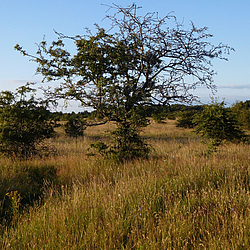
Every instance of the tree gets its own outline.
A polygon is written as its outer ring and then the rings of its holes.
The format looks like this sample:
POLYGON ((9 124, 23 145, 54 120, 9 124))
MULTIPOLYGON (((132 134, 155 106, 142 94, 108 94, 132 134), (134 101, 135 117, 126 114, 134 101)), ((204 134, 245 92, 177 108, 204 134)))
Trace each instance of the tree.
POLYGON ((235 116, 230 110, 225 108, 225 103, 224 101, 220 103, 216 102, 214 99, 211 104, 205 106, 202 112, 197 115, 195 119, 195 123, 197 123, 196 130, 197 133, 201 134, 201 136, 210 139, 210 146, 213 147, 219 146, 225 139, 225 141, 238 142, 243 141, 247 138, 244 132, 241 127, 237 121, 235 116))
POLYGON ((232 111, 235 115, 236 116, 239 123, 243 124, 244 128, 248 129, 249 131, 250 127, 250 101, 248 100, 244 102, 236 102, 236 103, 232 105, 231 109, 232 111))
MULTIPOLYGON (((105 16, 111 21, 110 29, 106 30, 97 25, 95 35, 88 28, 85 35, 81 36, 69 37, 57 32, 58 39, 48 46, 45 39, 39 44, 36 56, 28 53, 18 44, 14 47, 25 56, 29 57, 38 64, 37 73, 42 74, 44 81, 61 81, 60 86, 43 90, 48 98, 62 98, 68 100, 74 99, 80 101, 83 107, 92 107, 106 121, 114 121, 117 125, 117 130, 113 133, 116 142, 112 148, 113 152, 120 152, 126 150, 128 158, 132 156, 140 156, 148 153, 148 147, 139 135, 140 129, 148 124, 146 113, 142 111, 144 105, 165 105, 175 101, 189 103, 198 97, 193 95, 193 90, 198 86, 202 85, 214 91, 213 76, 215 72, 211 68, 211 60, 215 58, 226 59, 224 55, 229 53, 233 49, 223 44, 214 46, 207 40, 213 36, 207 32, 207 27, 197 29, 192 22, 189 29, 185 30, 182 24, 178 22, 175 16, 171 13, 162 18, 156 13, 148 13, 142 16, 138 15, 139 9, 135 4, 128 7, 123 7, 113 4, 109 9, 110 15, 105 16), (76 52, 73 56, 64 48, 66 39, 73 41, 76 47, 76 52)), ((121 154, 126 158, 125 151, 121 154)))
POLYGON ((198 111, 194 110, 187 110, 179 112, 178 117, 178 119, 176 123, 176 127, 190 128, 194 128, 197 125, 195 121, 194 120, 195 116, 197 115, 198 111))
POLYGON ((31 88, 29 84, 18 88, 16 92, 6 91, 2 91, 0 94, 0 152, 13 156, 24 157, 28 157, 37 153, 37 147, 44 139, 52 136, 54 131, 53 128, 53 124, 49 120, 49 112, 47 109, 47 103, 42 101, 36 100, 34 94, 35 90, 31 88))
POLYGON ((64 126, 65 132, 68 136, 78 138, 76 137, 83 136, 84 131, 86 128, 86 121, 84 120, 80 117, 74 116, 76 115, 71 115, 68 120, 66 124, 64 126))

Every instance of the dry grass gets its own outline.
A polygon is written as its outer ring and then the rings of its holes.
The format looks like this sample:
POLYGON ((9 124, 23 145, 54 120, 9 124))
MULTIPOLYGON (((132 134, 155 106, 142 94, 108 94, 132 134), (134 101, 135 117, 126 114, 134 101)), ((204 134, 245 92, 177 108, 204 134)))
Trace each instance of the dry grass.
MULTIPOLYGON (((206 155, 206 146, 200 143, 198 138, 189 130, 176 128, 173 121, 161 124, 152 123, 142 134, 155 149, 148 160, 141 160, 120 164, 95 156, 87 156, 86 152, 89 143, 103 136, 102 133, 109 127, 103 126, 87 129, 85 138, 76 140, 67 138, 63 135, 49 142, 58 149, 59 154, 45 159, 34 159, 29 162, 13 162, 4 158, 0 160, 2 175, 6 177, 11 176, 21 165, 52 166, 57 167, 57 183, 45 183, 44 198, 43 202, 38 202, 27 211, 19 214, 17 222, 11 226, 2 229, 0 244, 0 249, 249 249, 250 241, 250 162, 249 145, 241 145, 227 144, 219 148, 218 152, 211 155, 206 155)), ((114 125, 109 124, 110 129, 114 125)))

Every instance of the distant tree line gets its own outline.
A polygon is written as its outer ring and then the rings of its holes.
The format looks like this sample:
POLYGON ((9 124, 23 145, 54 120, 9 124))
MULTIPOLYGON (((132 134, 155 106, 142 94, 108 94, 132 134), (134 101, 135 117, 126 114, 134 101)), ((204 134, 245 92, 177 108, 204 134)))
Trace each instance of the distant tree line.
MULTIPOLYGON (((179 116, 180 112, 187 111, 199 111, 203 109, 203 105, 193 105, 175 104, 171 104, 173 105, 163 106, 164 105, 147 106, 143 107, 145 113, 148 118, 156 118, 159 114, 163 119, 167 119, 174 120, 179 116)), ((81 118, 97 118, 102 119, 96 111, 87 111, 77 112, 77 113, 73 111, 69 113, 70 112, 61 112, 63 111, 57 112, 50 112, 50 116, 53 120, 58 121, 68 121, 71 117, 83 119, 81 118)), ((157 118, 153 120, 157 121, 157 118)))
MULTIPOLYGON (((156 122, 162 122, 168 119, 171 120, 176 120, 176 126, 186 128, 194 128, 197 124, 194 119, 194 117, 201 113, 209 104, 198 105, 171 104, 173 105, 163 106, 164 105, 147 106, 143 107, 145 113, 148 118, 152 118, 156 122)), ((238 101, 229 107, 222 106, 224 109, 233 114, 233 115, 238 122, 245 129, 250 129, 250 100, 244 101, 238 101)), ((49 118, 55 122, 62 121, 76 120, 91 119, 101 119, 96 111, 84 111, 76 113, 74 111, 70 113, 60 112, 49 112, 49 118)))

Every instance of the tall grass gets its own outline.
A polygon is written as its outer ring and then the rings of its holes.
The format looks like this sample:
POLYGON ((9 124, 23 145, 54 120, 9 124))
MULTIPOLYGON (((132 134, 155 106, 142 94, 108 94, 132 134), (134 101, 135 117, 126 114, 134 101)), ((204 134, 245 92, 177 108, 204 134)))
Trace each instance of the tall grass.
MULTIPOLYGON (((55 178, 48 178, 46 174, 41 174, 43 195, 31 205, 20 211, 15 222, 2 226, 0 240, 0 249, 250 249, 250 162, 249 145, 226 144, 212 155, 205 154, 206 146, 199 143, 199 139, 189 130, 177 129, 169 122, 165 124, 153 124, 146 128, 143 134, 155 149, 148 160, 139 160, 118 164, 110 160, 86 154, 89 142, 103 136, 101 132, 105 130, 105 126, 97 132, 92 128, 87 131, 84 139, 73 140, 62 136, 49 142, 58 148, 58 155, 43 159, 35 159, 28 161, 12 162, 6 158, 1 159, 1 177, 6 179, 19 171, 20 176, 24 166, 29 166, 37 169, 53 167, 57 170, 55 178)), ((14 187, 18 190, 18 184, 14 187)), ((19 186, 25 185, 21 182, 19 186)))

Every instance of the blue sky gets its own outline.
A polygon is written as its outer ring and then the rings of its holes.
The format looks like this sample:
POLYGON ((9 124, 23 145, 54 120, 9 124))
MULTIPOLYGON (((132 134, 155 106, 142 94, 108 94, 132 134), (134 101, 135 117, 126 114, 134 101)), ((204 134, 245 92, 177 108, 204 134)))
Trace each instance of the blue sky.
MULTIPOLYGON (((156 12, 161 16, 173 11, 180 22, 184 21, 185 26, 187 29, 191 20, 198 27, 208 26, 210 33, 215 36, 210 40, 215 44, 222 43, 227 44, 236 50, 230 54, 228 62, 219 60, 213 62, 214 69, 218 74, 213 78, 218 88, 216 95, 219 99, 225 98, 226 102, 232 103, 238 100, 244 101, 250 98, 250 19, 249 15, 250 7, 250 0, 205 0, 139 0, 135 1, 121 0, 23 0, 0 0, 0 90, 13 90, 28 81, 40 82, 41 76, 35 74, 36 68, 36 64, 13 49, 15 44, 19 44, 29 52, 34 54, 36 51, 36 43, 39 43, 45 35, 46 40, 51 41, 57 38, 53 30, 63 33, 70 36, 79 35, 83 34, 85 27, 94 28, 93 24, 97 23, 101 26, 107 27, 107 22, 103 21, 107 8, 101 4, 111 5, 113 2, 119 5, 127 6, 134 2, 138 5, 142 7, 141 13, 156 12)), ((208 90, 198 88, 196 94, 201 97, 201 101, 206 102, 211 94, 208 90)))

